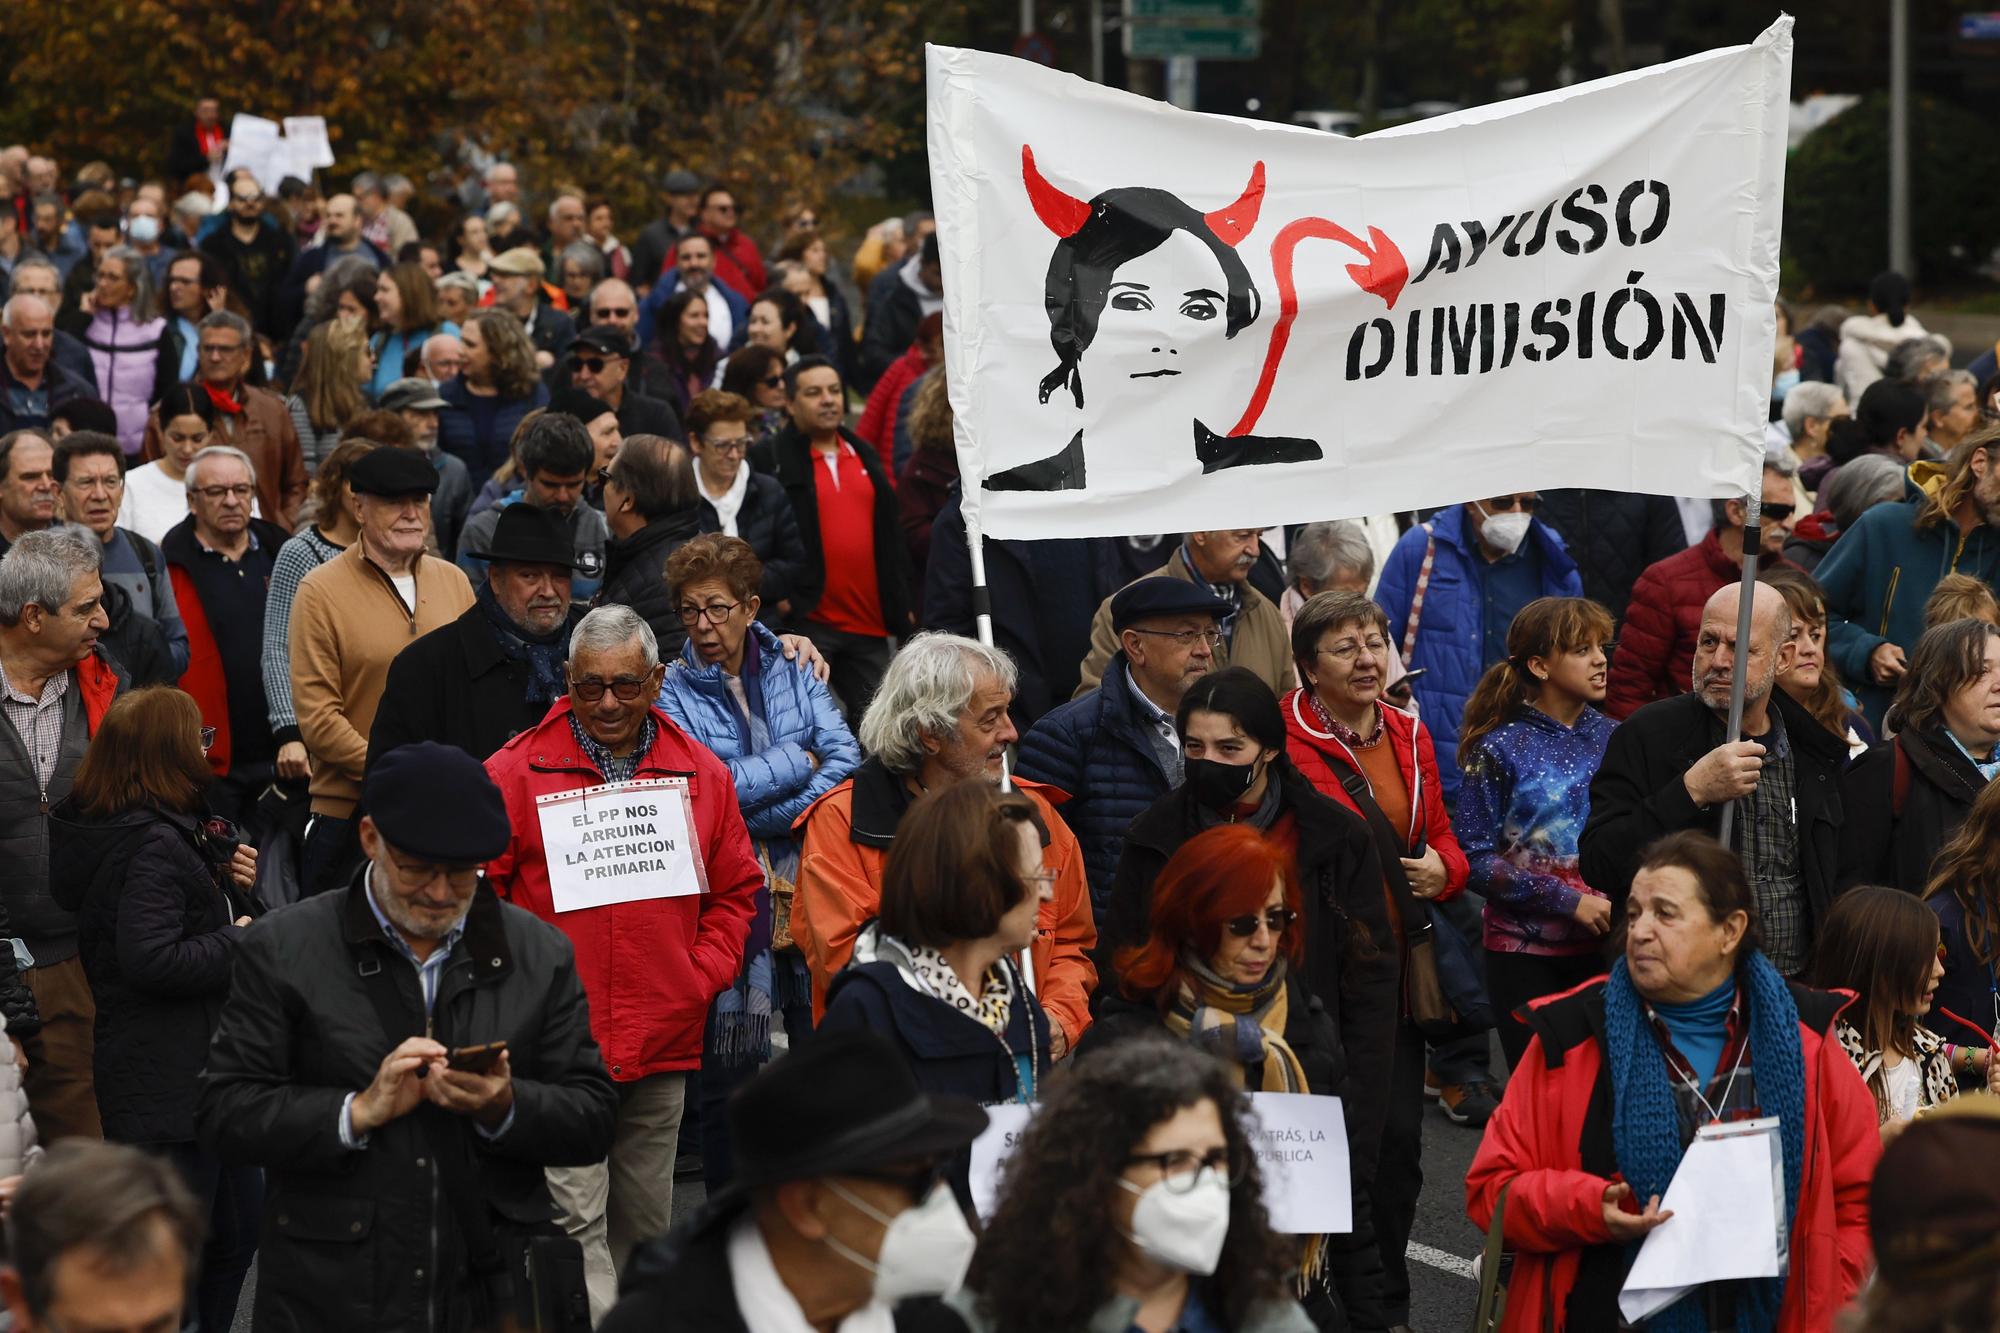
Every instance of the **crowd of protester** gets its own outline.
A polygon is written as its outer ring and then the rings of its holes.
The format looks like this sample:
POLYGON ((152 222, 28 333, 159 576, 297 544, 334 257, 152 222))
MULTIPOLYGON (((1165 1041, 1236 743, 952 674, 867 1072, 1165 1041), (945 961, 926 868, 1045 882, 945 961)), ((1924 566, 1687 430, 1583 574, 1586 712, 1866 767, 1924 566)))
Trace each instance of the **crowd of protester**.
POLYGON ((926 213, 879 222, 848 254, 810 206, 756 220, 726 183, 668 171, 655 217, 626 228, 596 192, 496 163, 446 199, 373 171, 322 183, 223 173, 216 102, 201 102, 167 181, 0 147, 0 1011, 15 1058, 0 1069, 1 1294, 18 1329, 231 1328, 254 1263, 256 1328, 1177 1331, 1406 1330, 1428 1103, 1482 1135, 1464 1191, 1511 1329, 1619 1327, 1618 1290, 1683 1158, 1709 1123, 1774 1119, 1779 1275, 1699 1282, 1647 1329, 1991 1329, 1998 1326, 2000 1027, 2000 379, 1989 351, 1965 373, 1911 313, 1908 281, 1883 274, 1861 315, 1780 311, 1760 503, 1527 488, 1430 511, 1283 527, 986 544, 993 641, 980 642, 947 388, 938 236, 926 213), (1257 1095, 1340 1097, 1353 1225, 1332 1235, 1275 1232, 1252 1139, 1257 1095), (667 807, 686 835, 620 885, 592 884, 570 830, 667 807), (985 1106, 1037 1107, 998 1180, 974 1179, 985 1106), (675 1227, 675 1181, 701 1181, 704 1204, 675 1227))

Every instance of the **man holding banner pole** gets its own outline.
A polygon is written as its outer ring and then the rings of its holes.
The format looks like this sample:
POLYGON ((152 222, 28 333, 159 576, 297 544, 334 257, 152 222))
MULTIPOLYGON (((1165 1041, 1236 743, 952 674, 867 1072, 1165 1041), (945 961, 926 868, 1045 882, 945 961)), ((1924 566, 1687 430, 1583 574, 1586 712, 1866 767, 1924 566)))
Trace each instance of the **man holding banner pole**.
POLYGON ((709 1004, 737 977, 747 947, 769 949, 770 906, 758 896, 765 884, 725 766, 656 706, 664 670, 651 628, 627 606, 606 606, 587 613, 572 633, 565 671, 569 689, 538 726, 517 736, 485 763, 505 801, 511 831, 507 847, 486 869, 497 894, 562 929, 573 944, 595 1036, 619 1096, 616 1135, 608 1160, 590 1167, 550 1169, 548 1181, 566 1229, 583 1243, 592 1317, 600 1318, 616 1298, 616 1273, 636 1244, 665 1232, 671 1222, 673 1175, 688 1072, 699 1068, 709 1004))

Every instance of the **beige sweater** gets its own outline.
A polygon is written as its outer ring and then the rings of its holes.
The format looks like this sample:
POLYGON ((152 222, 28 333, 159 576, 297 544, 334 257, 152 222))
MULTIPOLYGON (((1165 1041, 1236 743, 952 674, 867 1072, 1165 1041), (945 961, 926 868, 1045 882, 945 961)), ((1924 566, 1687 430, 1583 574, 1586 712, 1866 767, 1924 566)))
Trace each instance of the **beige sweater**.
POLYGON ((358 539, 345 552, 315 569, 300 583, 293 606, 290 628, 291 677, 298 725, 314 764, 311 787, 313 813, 339 818, 350 818, 358 798, 372 724, 393 658, 417 637, 451 622, 471 607, 475 599, 465 574, 448 562, 426 555, 415 566, 416 608, 412 615, 385 570, 367 557, 358 539))

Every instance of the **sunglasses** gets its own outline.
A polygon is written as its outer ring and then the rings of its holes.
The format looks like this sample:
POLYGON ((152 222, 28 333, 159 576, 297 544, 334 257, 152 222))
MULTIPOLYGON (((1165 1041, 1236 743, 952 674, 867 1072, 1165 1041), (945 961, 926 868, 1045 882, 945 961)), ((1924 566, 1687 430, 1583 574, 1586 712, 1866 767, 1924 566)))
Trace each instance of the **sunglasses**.
POLYGON ((587 370, 593 374, 600 374, 606 369, 607 365, 616 363, 616 359, 608 360, 602 357, 586 357, 574 356, 569 359, 571 367, 575 369, 587 370))
POLYGON ((1240 938, 1247 938, 1255 934, 1260 924, 1267 926, 1274 934, 1281 934, 1291 927, 1297 919, 1298 913, 1288 908, 1273 908, 1260 915, 1248 914, 1227 919, 1223 924, 1229 933, 1240 938))
POLYGON ((1760 509, 1760 521, 1782 522, 1792 516, 1796 508, 1793 503, 1763 504, 1760 509))
POLYGON ((1520 497, 1509 495, 1489 499, 1484 502, 1484 507, 1491 513, 1511 512, 1518 507, 1523 513, 1534 514, 1540 506, 1540 497, 1520 497))
POLYGON ((766 388, 778 388, 782 386, 783 382, 783 378, 782 374, 767 377, 759 381, 760 386, 766 388))
POLYGON ((595 322, 607 322, 632 318, 634 311, 629 307, 618 308, 600 307, 594 313, 595 322))

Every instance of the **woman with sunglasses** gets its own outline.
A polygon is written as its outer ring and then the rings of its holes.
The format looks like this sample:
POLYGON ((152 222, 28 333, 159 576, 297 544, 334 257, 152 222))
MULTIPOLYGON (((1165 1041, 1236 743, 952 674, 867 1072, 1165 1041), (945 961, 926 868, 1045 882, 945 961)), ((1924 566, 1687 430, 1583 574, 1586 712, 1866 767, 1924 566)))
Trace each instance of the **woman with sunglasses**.
POLYGON ((755 344, 747 344, 731 354, 724 368, 721 389, 747 401, 755 411, 748 425, 751 448, 765 444, 781 430, 788 420, 783 384, 784 356, 770 348, 755 344))
POLYGON ((1251 1112, 1235 1068, 1163 1036, 1141 1036, 1074 1062, 1050 1083, 1047 1097, 1006 1165, 998 1197, 962 1289, 947 1299, 971 1333, 1091 1333, 1098 1330, 1200 1330, 1204 1333, 1309 1333, 1313 1326, 1288 1289, 1295 1248, 1272 1232, 1249 1128, 1251 1112))
MULTIPOLYGON (((1095 1022, 1079 1044, 1080 1056, 1148 1031, 1163 1031, 1223 1061, 1233 1082, 1250 1091, 1332 1095, 1347 1092, 1346 1063, 1339 1032, 1325 1006, 1309 992, 1296 969, 1304 957, 1300 891, 1294 859, 1250 825, 1227 824, 1206 830, 1180 846, 1155 882, 1147 941, 1117 955, 1118 990, 1100 998, 1095 1022)), ((1301 1297, 1332 1314, 1324 1242, 1313 1236, 1302 1257, 1301 1297)))
POLYGON ((1875 746, 1841 776, 1841 799, 1846 812, 1840 839, 1840 886, 1878 882, 1919 894, 1930 881, 1938 851, 1959 829, 1977 798, 2000 770, 2000 627, 1969 618, 1931 628, 1918 641, 1884 722, 1891 739, 1875 746))
MULTIPOLYGON (((1821 989, 1852 991, 1855 998, 1835 1024, 1835 1033, 1873 1095, 1884 1139, 1892 1137, 1918 1116, 1959 1095, 1958 1069, 1969 1063, 1958 1055, 1959 1048, 1926 1028, 1920 1021, 1931 1013, 1946 969, 1938 917, 1913 895, 1891 888, 1861 885, 1838 897, 1822 925, 1811 971, 1811 983, 1821 989)), ((2000 1086, 2000 1066, 1987 1063, 1984 1079, 1989 1087, 2000 1086)))
POLYGON ((209 1233, 195 1290, 202 1328, 228 1329, 256 1246, 262 1202, 261 1174, 254 1167, 224 1162, 196 1143, 194 1123, 197 1082, 228 985, 236 942, 257 911, 249 891, 255 877, 255 851, 238 843, 233 825, 207 816, 203 795, 216 779, 205 752, 212 737, 192 696, 166 686, 124 694, 105 714, 77 771, 71 793, 50 813, 49 891, 59 905, 77 914, 78 951, 97 1011, 93 1085, 105 1139, 144 1146, 173 1160, 208 1207, 209 1233))

